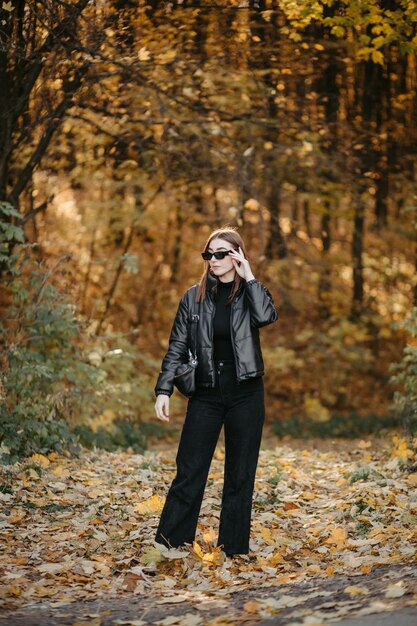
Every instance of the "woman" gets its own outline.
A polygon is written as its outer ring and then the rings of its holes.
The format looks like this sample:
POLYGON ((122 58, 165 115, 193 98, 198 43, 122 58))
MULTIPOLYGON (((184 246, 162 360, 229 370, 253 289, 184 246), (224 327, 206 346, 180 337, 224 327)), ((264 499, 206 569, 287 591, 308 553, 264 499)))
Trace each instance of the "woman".
POLYGON ((225 449, 224 481, 218 540, 217 544, 228 556, 248 554, 253 490, 265 415, 263 378, 264 368, 259 337, 259 328, 276 321, 278 317, 271 294, 253 275, 241 236, 232 228, 222 228, 211 233, 202 253, 205 265, 200 283, 189 288, 180 301, 169 339, 169 344, 155 388, 156 400, 155 409, 158 419, 169 421, 169 399, 173 392, 175 370, 179 364, 187 362, 191 320, 198 313, 197 344, 196 392, 188 401, 187 410, 176 458, 177 472, 168 492, 155 538, 157 542, 174 547, 193 542, 210 465, 222 426, 224 425, 225 449))

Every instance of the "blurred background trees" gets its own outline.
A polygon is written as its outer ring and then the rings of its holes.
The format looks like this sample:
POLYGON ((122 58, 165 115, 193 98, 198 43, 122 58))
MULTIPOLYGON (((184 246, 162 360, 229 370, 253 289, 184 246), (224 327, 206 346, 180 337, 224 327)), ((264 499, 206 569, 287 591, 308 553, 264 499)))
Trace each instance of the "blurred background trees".
MULTIPOLYGON (((8 1, 0 7, 0 148, 2 365, 5 408, 10 420, 20 401, 11 394, 14 349, 31 336, 32 323, 15 304, 20 290, 42 269, 45 281, 72 304, 76 333, 64 339, 75 363, 89 363, 91 377, 82 375, 84 407, 62 408, 62 419, 79 429, 81 421, 92 432, 122 416, 128 424, 149 424, 153 413, 153 387, 179 297, 188 286, 198 281, 202 268, 200 251, 211 229, 227 223, 238 226, 246 241, 254 274, 268 285, 280 310, 280 323, 263 331, 270 420, 296 419, 298 433, 308 421, 330 425, 336 416, 339 432, 354 414, 357 424, 391 423, 394 387, 389 385, 391 363, 400 360, 409 332, 392 324, 402 321, 417 304, 416 252, 416 91, 417 5, 407 1, 304 0, 191 2, 54 0, 8 1), (105 371, 110 354, 125 361, 126 366, 105 371), (113 387, 101 395, 103 379, 113 387)), ((56 363, 50 366, 52 379, 60 370, 59 391, 75 398, 82 384, 56 363)), ((31 364, 19 384, 31 388, 31 364)), ((57 328, 51 331, 58 351, 61 340, 57 328)), ((28 341, 34 353, 42 352, 36 342, 28 341)), ((183 400, 176 398, 176 407, 180 415, 183 400)))

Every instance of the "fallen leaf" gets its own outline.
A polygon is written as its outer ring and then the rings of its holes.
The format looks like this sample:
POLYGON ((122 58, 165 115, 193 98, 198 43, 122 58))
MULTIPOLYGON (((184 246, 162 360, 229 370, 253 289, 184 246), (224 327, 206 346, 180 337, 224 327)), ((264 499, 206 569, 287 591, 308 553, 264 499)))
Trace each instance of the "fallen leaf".
POLYGON ((385 597, 388 598, 395 598, 403 596, 406 592, 403 581, 400 581, 396 583, 388 586, 385 593, 385 597))
POLYGON ((158 494, 154 494, 153 496, 141 502, 136 504, 133 510, 141 515, 149 515, 157 514, 161 513, 164 503, 164 501, 158 494))
POLYGON ((363 587, 359 586, 352 585, 344 588, 344 592, 354 596, 357 595, 365 594, 369 593, 369 589, 367 587, 361 586, 363 587))

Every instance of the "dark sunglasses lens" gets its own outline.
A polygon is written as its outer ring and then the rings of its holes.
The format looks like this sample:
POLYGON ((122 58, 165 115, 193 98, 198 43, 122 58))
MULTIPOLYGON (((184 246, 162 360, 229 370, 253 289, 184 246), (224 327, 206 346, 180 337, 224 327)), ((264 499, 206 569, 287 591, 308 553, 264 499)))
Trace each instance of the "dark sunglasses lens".
POLYGON ((217 259, 220 260, 225 258, 225 256, 229 254, 229 251, 217 251, 213 253, 209 252, 205 252, 201 253, 203 259, 206 260, 210 260, 213 256, 217 259))

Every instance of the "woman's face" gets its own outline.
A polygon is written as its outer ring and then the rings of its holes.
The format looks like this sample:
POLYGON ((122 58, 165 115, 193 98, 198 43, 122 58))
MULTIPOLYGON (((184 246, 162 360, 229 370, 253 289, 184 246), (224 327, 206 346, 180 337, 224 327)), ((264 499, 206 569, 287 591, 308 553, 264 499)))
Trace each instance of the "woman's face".
MULTIPOLYGON (((232 271, 235 272, 234 265, 230 256, 226 255, 223 259, 217 259, 213 256, 209 262, 209 265, 213 275, 219 278, 225 274, 232 271)), ((208 252, 224 251, 229 250, 233 250, 234 248, 232 244, 225 240, 220 238, 214 238, 210 243, 207 249, 208 252)), ((229 279, 233 281, 233 276, 229 279)))

